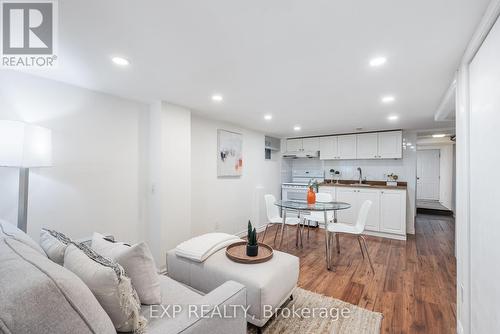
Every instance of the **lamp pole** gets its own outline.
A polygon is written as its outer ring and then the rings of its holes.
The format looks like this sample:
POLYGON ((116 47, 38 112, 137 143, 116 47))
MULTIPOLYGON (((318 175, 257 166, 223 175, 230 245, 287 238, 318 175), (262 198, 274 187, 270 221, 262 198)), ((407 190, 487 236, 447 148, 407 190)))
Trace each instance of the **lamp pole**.
POLYGON ((28 206, 29 172, 29 168, 20 167, 19 172, 19 188, 18 211, 18 228, 27 233, 27 212, 28 206))

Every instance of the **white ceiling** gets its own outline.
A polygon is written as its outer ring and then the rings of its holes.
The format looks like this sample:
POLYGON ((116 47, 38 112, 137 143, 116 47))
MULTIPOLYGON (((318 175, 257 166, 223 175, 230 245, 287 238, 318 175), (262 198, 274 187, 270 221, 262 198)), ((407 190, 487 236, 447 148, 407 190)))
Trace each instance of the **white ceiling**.
POLYGON ((351 132, 358 127, 368 130, 399 128, 410 129, 441 128, 449 126, 450 122, 434 122, 433 115, 452 79, 462 54, 487 5, 488 0, 420 0, 416 1, 384 0, 373 1, 367 0, 336 1, 328 0, 265 0, 158 1, 87 0, 83 1, 59 1, 59 66, 57 70, 38 74, 61 81, 142 101, 164 100, 189 107, 201 114, 280 136, 351 132), (110 56, 121 55, 130 59, 131 65, 125 69, 111 63, 110 56), (369 67, 368 60, 381 54, 388 58, 386 65, 376 69, 369 67), (382 105, 380 97, 392 93, 396 98, 395 104, 382 105), (217 105, 210 98, 213 93, 221 93, 225 100, 217 105), (385 118, 391 114, 399 114, 400 120, 392 123, 385 118), (263 114, 273 113, 272 121, 264 121, 263 114), (295 124, 303 126, 300 133, 292 131, 295 124))

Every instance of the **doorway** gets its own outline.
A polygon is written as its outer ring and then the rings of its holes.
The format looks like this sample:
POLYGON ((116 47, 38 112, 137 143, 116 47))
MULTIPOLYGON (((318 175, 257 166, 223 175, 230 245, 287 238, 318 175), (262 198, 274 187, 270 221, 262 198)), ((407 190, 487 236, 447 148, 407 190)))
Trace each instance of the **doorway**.
POLYGON ((421 150, 417 151, 417 200, 434 201, 439 202, 440 188, 440 149, 430 149, 428 150, 421 150))

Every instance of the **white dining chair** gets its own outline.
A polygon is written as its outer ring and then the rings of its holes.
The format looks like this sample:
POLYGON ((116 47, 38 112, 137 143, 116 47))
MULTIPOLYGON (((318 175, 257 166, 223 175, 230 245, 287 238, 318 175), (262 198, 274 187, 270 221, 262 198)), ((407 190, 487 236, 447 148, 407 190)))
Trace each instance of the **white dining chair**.
MULTIPOLYGON (((307 225, 308 229, 307 234, 307 239, 309 239, 310 222, 313 221, 318 223, 324 223, 324 212, 322 211, 311 211, 308 215, 304 215, 303 217, 306 222, 307 220, 307 225)), ((316 202, 323 203, 328 203, 333 201, 333 198, 331 194, 318 192, 317 194, 316 192, 316 202)), ((327 214, 327 218, 329 222, 333 221, 334 217, 333 211, 328 211, 327 214)))
MULTIPOLYGON (((363 203, 359 211, 357 219, 355 225, 349 225, 341 222, 337 223, 331 223, 327 225, 327 231, 328 235, 327 240, 331 245, 331 240, 334 233, 337 238, 339 234, 347 234, 356 235, 361 252, 364 260, 366 252, 371 269, 374 275, 374 269, 368 250, 365 238, 362 234, 364 231, 368 214, 372 205, 372 201, 366 199, 363 203)), ((341 248, 337 247, 337 251, 339 254, 341 248)), ((338 237, 337 239, 337 245, 338 247, 338 237)), ((330 254, 326 255, 329 256, 330 254)))
POLYGON ((276 246, 276 240, 279 229, 279 226, 281 226, 282 232, 280 244, 280 249, 283 241, 283 234, 287 231, 286 226, 297 226, 296 243, 298 247, 300 233, 300 240, 302 237, 299 226, 300 219, 297 217, 286 217, 284 226, 283 224, 283 220, 280 216, 279 209, 275 204, 276 200, 275 196, 271 194, 267 194, 263 197, 265 197, 266 210, 268 222, 265 228, 263 236, 262 241, 264 241, 268 228, 274 225, 277 225, 276 231, 274 239, 274 246, 276 246))

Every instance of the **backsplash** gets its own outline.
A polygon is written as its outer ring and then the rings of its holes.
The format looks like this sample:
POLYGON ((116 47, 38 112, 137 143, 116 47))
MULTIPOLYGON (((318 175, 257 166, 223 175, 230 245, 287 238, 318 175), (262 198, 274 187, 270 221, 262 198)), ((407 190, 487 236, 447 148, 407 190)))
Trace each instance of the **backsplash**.
POLYGON ((387 174, 396 173, 399 177, 399 181, 407 181, 406 168, 402 159, 398 160, 325 160, 300 158, 298 159, 289 160, 285 163, 286 167, 282 170, 282 174, 284 181, 287 180, 289 174, 286 173, 286 169, 295 170, 323 170, 325 173, 325 179, 330 179, 332 178, 329 172, 330 168, 341 172, 340 179, 356 180, 359 178, 358 167, 362 167, 363 178, 376 181, 385 181, 387 174))

